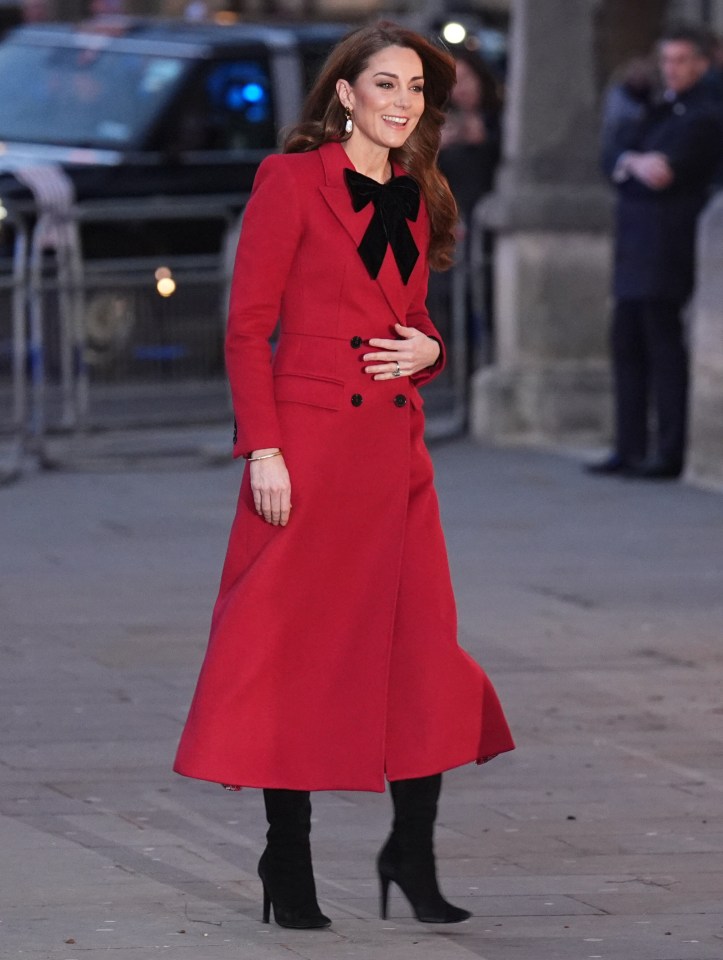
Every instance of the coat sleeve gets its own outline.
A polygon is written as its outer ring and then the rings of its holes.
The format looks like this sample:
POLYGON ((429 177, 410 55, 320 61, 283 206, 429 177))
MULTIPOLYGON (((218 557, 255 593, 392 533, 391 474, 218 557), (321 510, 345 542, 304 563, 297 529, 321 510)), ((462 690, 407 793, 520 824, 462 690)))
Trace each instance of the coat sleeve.
POLYGON ((614 183, 614 173, 621 156, 628 151, 637 151, 640 147, 640 138, 644 127, 643 118, 626 117, 609 126, 603 136, 601 147, 601 167, 606 177, 614 183))
POLYGON ((232 280, 225 350, 227 372, 230 383, 236 426, 234 441, 234 457, 243 456, 256 449, 283 446, 274 395, 270 340, 279 317, 282 297, 288 274, 302 233, 302 217, 296 182, 288 158, 282 155, 273 155, 266 158, 259 167, 250 198, 244 213, 232 280))
POLYGON ((424 369, 410 378, 413 384, 417 387, 422 386, 434 378, 443 370, 446 360, 446 350, 441 336, 434 325, 429 315, 426 305, 430 269, 428 255, 428 242, 422 252, 424 259, 423 275, 408 309, 406 317, 406 325, 418 329, 428 336, 437 340, 440 346, 440 354, 434 365, 424 369))
POLYGON ((676 141, 665 151, 675 176, 675 187, 698 190, 711 179, 721 159, 721 149, 723 142, 723 135, 718 117, 711 111, 701 112, 693 115, 676 141))

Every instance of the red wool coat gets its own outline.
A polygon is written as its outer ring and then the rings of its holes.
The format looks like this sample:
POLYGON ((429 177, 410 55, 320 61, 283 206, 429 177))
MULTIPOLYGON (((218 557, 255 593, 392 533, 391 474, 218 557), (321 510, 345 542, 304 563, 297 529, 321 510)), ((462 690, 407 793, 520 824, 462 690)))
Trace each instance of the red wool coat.
POLYGON ((255 514, 247 470, 243 479, 204 662, 176 758, 175 771, 201 779, 256 787, 384 791, 384 780, 425 776, 511 750, 514 745, 494 688, 483 671, 457 644, 455 606, 429 456, 423 441, 423 401, 417 388, 437 372, 441 364, 414 377, 375 382, 362 369, 368 338, 393 336, 396 321, 439 337, 425 309, 429 220, 423 204, 411 230, 421 254, 405 286, 389 248, 377 280, 371 279, 356 249, 372 216, 372 205, 355 214, 342 172, 351 164, 340 144, 332 143, 308 153, 268 157, 260 166, 244 218, 233 283, 227 341, 227 364, 238 428, 235 455, 266 447, 281 446, 290 475, 293 508, 287 528, 272 526, 255 514), (282 331, 273 361, 268 343, 280 315, 282 331))

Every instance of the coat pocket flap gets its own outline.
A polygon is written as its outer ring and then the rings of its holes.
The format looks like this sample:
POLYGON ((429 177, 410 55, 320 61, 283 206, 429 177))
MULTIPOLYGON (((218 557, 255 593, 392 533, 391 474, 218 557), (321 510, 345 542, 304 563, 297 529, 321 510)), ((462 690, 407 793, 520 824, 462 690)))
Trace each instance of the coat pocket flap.
POLYGON ((284 374, 274 375, 274 388, 276 400, 281 401, 302 403, 333 410, 341 409, 344 387, 343 381, 298 374, 284 374))

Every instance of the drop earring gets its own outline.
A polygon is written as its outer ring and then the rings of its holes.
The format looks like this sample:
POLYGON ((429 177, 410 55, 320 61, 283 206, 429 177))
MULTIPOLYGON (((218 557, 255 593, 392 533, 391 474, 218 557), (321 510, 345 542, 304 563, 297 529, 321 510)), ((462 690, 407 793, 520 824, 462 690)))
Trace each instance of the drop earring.
POLYGON ((345 134, 351 134, 353 129, 353 122, 351 112, 349 108, 344 108, 346 109, 346 113, 345 134))

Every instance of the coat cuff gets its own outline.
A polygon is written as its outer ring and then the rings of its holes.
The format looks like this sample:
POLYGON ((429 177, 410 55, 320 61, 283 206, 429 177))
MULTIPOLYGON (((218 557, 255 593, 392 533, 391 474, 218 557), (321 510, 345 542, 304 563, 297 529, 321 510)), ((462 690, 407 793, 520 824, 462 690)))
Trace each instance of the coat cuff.
POLYGON ((236 418, 233 420, 233 459, 246 458, 253 450, 272 448, 283 449, 279 431, 268 427, 265 432, 257 430, 241 432, 236 418))
POLYGON ((433 365, 425 368, 410 378, 413 384, 417 387, 421 386, 433 379, 443 370, 446 362, 446 352, 443 341, 438 336, 432 336, 428 334, 429 337, 437 342, 440 348, 439 356, 433 365))

